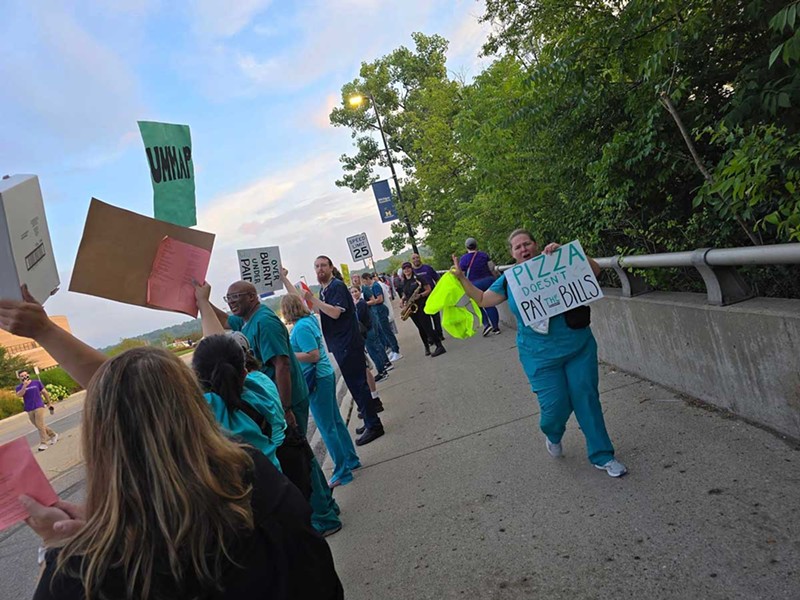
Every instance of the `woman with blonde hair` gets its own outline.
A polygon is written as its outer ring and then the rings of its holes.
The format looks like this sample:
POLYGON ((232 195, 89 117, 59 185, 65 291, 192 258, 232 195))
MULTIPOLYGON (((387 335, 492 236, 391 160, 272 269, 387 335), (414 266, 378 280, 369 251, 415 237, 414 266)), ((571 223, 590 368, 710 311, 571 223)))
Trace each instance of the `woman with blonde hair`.
POLYGON ((310 508, 297 490, 262 453, 227 438, 219 429, 191 370, 171 352, 147 347, 130 350, 111 360, 50 322, 44 311, 24 290, 25 301, 0 300, 0 328, 37 340, 80 384, 87 386, 81 435, 86 467, 86 501, 83 507, 62 502, 48 508, 25 496, 20 499, 30 513, 28 524, 42 537, 44 570, 33 599, 230 599, 248 597, 289 598, 343 598, 343 594, 327 543, 312 529, 310 508))
POLYGON ((336 395, 336 382, 333 368, 327 355, 322 338, 322 333, 316 318, 307 308, 302 299, 298 295, 288 294, 281 298, 281 310, 284 320, 293 325, 290 340, 295 355, 300 363, 310 391, 309 404, 315 422, 334 463, 334 472, 327 485, 332 488, 349 483, 353 480, 352 470, 359 468, 361 465, 348 431, 340 412, 336 395))

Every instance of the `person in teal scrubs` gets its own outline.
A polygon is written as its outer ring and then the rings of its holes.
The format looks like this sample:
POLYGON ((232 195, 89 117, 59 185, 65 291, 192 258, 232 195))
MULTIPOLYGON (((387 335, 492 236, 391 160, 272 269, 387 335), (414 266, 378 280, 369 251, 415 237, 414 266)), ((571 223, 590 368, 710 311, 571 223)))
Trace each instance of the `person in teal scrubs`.
MULTIPOLYGON (((520 361, 540 405, 540 428, 545 435, 547 451, 554 457, 561 457, 563 452, 561 441, 570 415, 574 412, 586 439, 588 458, 593 465, 615 478, 627 473, 626 467, 614 457, 614 449, 606 429, 599 397, 597 345, 586 318, 585 326, 578 328, 570 327, 564 314, 553 317, 537 331, 533 327, 525 326, 503 273, 485 293, 470 283, 459 266, 458 259, 454 256, 454 273, 459 279, 468 295, 484 308, 498 305, 509 299, 509 307, 517 321, 517 343, 520 361)), ((517 228, 508 238, 511 254, 517 263, 522 263, 541 253, 529 231, 517 228)), ((544 248, 544 254, 552 254, 560 245, 552 242, 544 248)), ((596 276, 601 271, 596 262, 589 257, 590 264, 596 276)))
POLYGON ((361 464, 350 435, 341 415, 336 396, 336 381, 334 372, 323 343, 321 330, 315 316, 310 313, 299 296, 286 294, 281 301, 281 312, 286 321, 293 324, 290 336, 292 347, 300 363, 310 390, 309 404, 312 415, 334 463, 334 471, 328 485, 332 488, 350 483, 353 479, 352 470, 359 468, 361 464))
POLYGON ((262 375, 266 382, 245 375, 245 354, 238 343, 227 336, 218 335, 204 338, 198 345, 194 353, 192 365, 204 389, 204 396, 221 428, 231 435, 237 437, 262 452, 276 468, 281 469, 276 453, 284 438, 285 420, 277 414, 268 386, 275 386, 266 376, 262 375), (248 404, 270 423, 270 432, 267 436, 255 421, 244 412, 242 402, 248 404))
MULTIPOLYGON (((297 427, 303 436, 307 435, 309 412, 308 390, 300 365, 291 347, 288 330, 274 312, 260 302, 255 287, 248 282, 238 281, 229 286, 225 299, 233 314, 229 315, 212 304, 209 299, 210 291, 206 284, 196 287, 198 307, 204 322, 211 319, 212 311, 223 328, 242 332, 247 338, 255 357, 262 364, 262 370, 275 384, 278 390, 288 427, 297 427)), ((326 536, 341 530, 339 510, 317 460, 313 457, 311 472, 312 492, 310 502, 313 511, 312 524, 316 530, 326 536)))

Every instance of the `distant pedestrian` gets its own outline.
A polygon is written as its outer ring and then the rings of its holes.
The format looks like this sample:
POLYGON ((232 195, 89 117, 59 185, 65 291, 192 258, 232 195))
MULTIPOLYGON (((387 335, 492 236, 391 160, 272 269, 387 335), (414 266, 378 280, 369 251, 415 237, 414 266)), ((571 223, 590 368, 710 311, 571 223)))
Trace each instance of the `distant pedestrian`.
MULTIPOLYGON (((414 273, 432 288, 434 288, 440 277, 436 270, 428 264, 424 264, 419 253, 413 253, 410 260, 414 273)), ((445 340, 441 322, 441 314, 437 312, 430 316, 432 322, 432 326, 434 331, 441 341, 445 340)))
MULTIPOLYGON (((488 290, 497 278, 498 272, 496 266, 487 253, 478 250, 478 242, 473 238, 467 238, 465 244, 467 251, 458 261, 458 265, 469 281, 482 291, 488 290)), ((495 307, 481 307, 484 324, 483 337, 491 333, 500 335, 499 322, 499 313, 495 307)))
POLYGON ((54 445, 59 439, 58 434, 46 425, 45 420, 47 412, 42 397, 46 399, 49 405, 53 400, 40 380, 32 380, 28 372, 23 370, 18 373, 20 384, 16 386, 16 395, 23 399, 24 409, 32 423, 39 432, 40 440, 38 451, 46 451, 50 445, 54 445))
MULTIPOLYGON (((588 307, 582 306, 551 318, 539 331, 523 323, 517 304, 506 281, 505 273, 486 291, 481 290, 466 277, 459 260, 453 256, 454 272, 464 286, 466 293, 482 307, 494 307, 508 300, 509 308, 517 320, 517 344, 520 361, 540 405, 540 428, 545 435, 547 453, 556 458, 562 456, 562 439, 570 414, 574 412, 586 441, 588 458, 593 465, 615 478, 627 473, 626 467, 615 459, 614 449, 607 432, 600 402, 597 345, 591 330, 588 307)), ((510 234, 508 240, 511 253, 517 264, 522 263, 541 253, 531 234, 527 230, 517 229, 510 234)), ((544 254, 550 254, 560 247, 556 242, 544 247, 544 254)), ((594 259, 588 258, 594 274, 599 274, 600 268, 594 259)))
POLYGON ((401 309, 403 314, 409 314, 418 331, 424 346, 426 356, 437 357, 446 352, 441 340, 434 332, 430 318, 424 311, 427 297, 431 291, 431 286, 415 274, 411 262, 406 262, 402 264, 403 278, 400 289, 401 299, 401 309), (430 346, 436 346, 432 353, 430 346))
POLYGON ((363 287, 369 288, 369 295, 365 294, 365 298, 371 312, 371 316, 379 325, 380 331, 384 339, 385 346, 389 348, 389 353, 388 358, 392 363, 404 357, 400 353, 399 344, 389 321, 389 309, 387 305, 388 301, 384 295, 384 291, 379 282, 374 279, 372 273, 365 273, 362 275, 363 287))
POLYGON ((377 373, 376 382, 382 381, 388 377, 388 371, 391 364, 387 357, 379 327, 370 314, 370 310, 361 294, 361 288, 354 286, 350 290, 354 301, 356 313, 359 323, 359 328, 365 341, 366 350, 375 366, 377 373))

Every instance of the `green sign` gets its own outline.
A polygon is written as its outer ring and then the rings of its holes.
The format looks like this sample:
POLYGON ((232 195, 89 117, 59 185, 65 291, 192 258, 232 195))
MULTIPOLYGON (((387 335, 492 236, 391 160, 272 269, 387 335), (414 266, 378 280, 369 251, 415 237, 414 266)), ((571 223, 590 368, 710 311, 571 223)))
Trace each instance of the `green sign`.
POLYGON ((190 227, 197 224, 196 215, 195 185, 190 132, 189 126, 143 121, 138 122, 144 144, 154 191, 154 215, 156 219, 182 226, 190 227))

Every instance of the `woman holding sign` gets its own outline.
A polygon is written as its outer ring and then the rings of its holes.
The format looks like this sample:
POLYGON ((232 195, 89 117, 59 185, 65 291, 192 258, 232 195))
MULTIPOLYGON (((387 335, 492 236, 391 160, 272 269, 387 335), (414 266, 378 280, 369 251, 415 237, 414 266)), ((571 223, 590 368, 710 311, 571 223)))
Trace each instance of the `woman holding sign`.
MULTIPOLYGON (((509 299, 509 307, 517 321, 517 344, 521 363, 540 405, 540 427, 546 438, 546 446, 550 455, 556 458, 562 456, 562 438, 570 415, 573 411, 586 438, 588 459, 597 468, 606 471, 611 477, 620 477, 627 472, 626 467, 614 458, 614 449, 607 433, 599 399, 597 345, 589 325, 589 312, 586 306, 548 318, 543 318, 527 327, 507 280, 508 270, 486 291, 482 291, 469 281, 460 267, 455 255, 453 273, 459 278, 467 294, 482 307, 494 307, 509 299)), ((508 239, 511 254, 518 265, 542 254, 528 230, 518 229, 511 233, 508 239)), ((560 248, 560 244, 552 243, 544 247, 545 260, 560 248)), ((593 259, 579 255, 581 260, 585 259, 596 276, 601 269, 593 259)))

